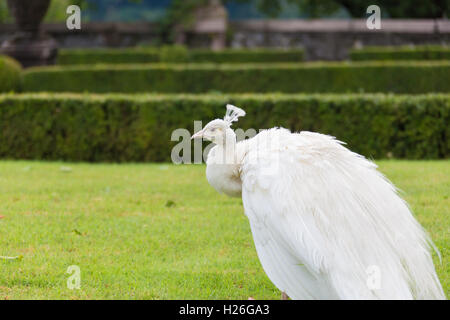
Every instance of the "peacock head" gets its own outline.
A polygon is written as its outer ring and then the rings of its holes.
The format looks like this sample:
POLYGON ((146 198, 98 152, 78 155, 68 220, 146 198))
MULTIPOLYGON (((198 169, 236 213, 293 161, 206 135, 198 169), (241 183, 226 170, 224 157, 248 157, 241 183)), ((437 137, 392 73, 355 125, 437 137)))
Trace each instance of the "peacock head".
POLYGON ((235 135, 234 131, 230 128, 232 123, 233 122, 237 121, 240 116, 245 116, 245 111, 237 107, 227 103, 226 109, 227 108, 226 114, 223 120, 221 119, 216 119, 209 122, 204 128, 193 135, 190 139, 203 138, 210 141, 216 144, 224 143, 230 139, 235 139, 235 135))

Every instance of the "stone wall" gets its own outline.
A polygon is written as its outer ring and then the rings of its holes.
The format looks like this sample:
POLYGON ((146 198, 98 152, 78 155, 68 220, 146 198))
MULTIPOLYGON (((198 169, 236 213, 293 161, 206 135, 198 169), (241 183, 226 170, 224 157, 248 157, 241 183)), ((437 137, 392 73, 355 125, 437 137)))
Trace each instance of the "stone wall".
POLYGON ((366 26, 366 20, 285 20, 245 21, 232 24, 233 35, 231 41, 231 47, 303 47, 305 51, 305 59, 310 60, 342 60, 348 58, 349 51, 352 47, 373 46, 388 46, 434 44, 450 44, 450 20, 382 20, 381 30, 369 30, 366 26))
MULTIPOLYGON (((228 46, 235 48, 278 47, 284 48, 291 47, 301 47, 305 49, 305 59, 310 60, 340 60, 347 59, 349 51, 352 47, 358 47, 370 45, 397 45, 450 44, 450 20, 396 20, 382 19, 381 30, 370 30, 366 28, 366 21, 357 19, 351 20, 318 20, 250 20, 230 22, 227 37, 228 46)), ((44 24, 44 29, 52 35, 58 42, 61 48, 110 47, 125 47, 156 43, 158 39, 158 28, 156 24, 141 22, 143 23, 84 23, 81 31, 67 30, 65 24, 44 24)), ((198 47, 206 47, 211 45, 212 38, 204 32, 198 35, 191 34, 187 37, 188 45, 198 47)), ((0 25, 0 41, 6 39, 15 30, 13 25, 0 25)))

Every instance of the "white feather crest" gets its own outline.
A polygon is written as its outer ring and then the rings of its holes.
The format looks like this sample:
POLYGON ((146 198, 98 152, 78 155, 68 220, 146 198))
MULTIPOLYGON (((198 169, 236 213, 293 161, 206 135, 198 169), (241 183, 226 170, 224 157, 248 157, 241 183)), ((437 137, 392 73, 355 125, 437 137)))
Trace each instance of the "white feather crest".
POLYGON ((226 114, 224 118, 224 121, 228 122, 230 126, 232 123, 233 122, 238 121, 238 118, 246 115, 245 111, 243 110, 242 109, 230 104, 227 104, 226 107, 227 109, 226 114))

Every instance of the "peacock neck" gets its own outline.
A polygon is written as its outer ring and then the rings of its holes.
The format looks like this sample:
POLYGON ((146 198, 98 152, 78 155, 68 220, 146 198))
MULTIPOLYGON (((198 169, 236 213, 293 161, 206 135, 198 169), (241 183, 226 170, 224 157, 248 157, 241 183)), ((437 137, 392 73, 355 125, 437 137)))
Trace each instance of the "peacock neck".
POLYGON ((226 134, 226 139, 216 144, 216 145, 211 151, 207 161, 206 175, 209 182, 217 191, 231 196, 240 197, 242 185, 240 178, 240 162, 237 156, 237 149, 236 137, 230 128, 231 132, 226 134))
POLYGON ((236 163, 236 136, 233 130, 229 128, 228 128, 224 137, 217 145, 217 149, 218 155, 222 157, 224 159, 223 160, 222 164, 231 165, 235 165, 236 163))

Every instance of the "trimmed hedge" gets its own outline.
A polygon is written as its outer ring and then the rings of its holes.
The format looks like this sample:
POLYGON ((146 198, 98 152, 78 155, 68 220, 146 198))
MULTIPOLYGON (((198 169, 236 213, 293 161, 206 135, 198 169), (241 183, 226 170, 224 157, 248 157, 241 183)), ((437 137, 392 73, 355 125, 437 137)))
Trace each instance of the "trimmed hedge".
POLYGON ((189 54, 188 50, 185 46, 179 45, 167 45, 169 46, 164 46, 159 49, 159 61, 163 63, 185 63, 189 62, 189 54))
POLYGON ((135 63, 148 63, 159 62, 159 54, 156 50, 148 49, 132 48, 134 49, 63 49, 59 50, 56 62, 59 65, 72 65, 95 64, 101 63, 106 64, 135 63))
POLYGON ((203 93, 212 91, 225 93, 270 92, 296 93, 303 92, 313 93, 318 92, 344 93, 355 92, 413 93, 450 92, 450 61, 428 62, 385 62, 331 63, 273 64, 164 64, 122 65, 103 65, 30 68, 24 72, 23 87, 26 92, 50 91, 57 92, 91 92, 100 93, 117 92, 126 93, 149 92, 172 93, 203 93))
POLYGON ((204 50, 199 49, 190 51, 190 61, 196 63, 259 63, 302 62, 303 60, 303 50, 299 49, 289 49, 285 50, 279 49, 229 49, 218 51, 204 50))
POLYGON ((296 131, 307 130, 330 134, 348 143, 349 148, 368 157, 381 158, 391 157, 402 158, 449 158, 450 151, 450 94, 408 95, 361 94, 341 95, 201 95, 108 95, 53 94, 0 94, 0 158, 84 161, 170 161, 171 148, 179 142, 171 142, 171 132, 178 128, 186 128, 193 134, 193 120, 202 120, 204 124, 213 119, 224 117, 225 103, 232 103, 245 109, 247 113, 234 127, 243 129, 282 126, 296 131))
POLYGON ((442 46, 419 46, 417 47, 364 47, 366 48, 352 50, 350 54, 351 60, 357 61, 374 60, 450 60, 450 47, 442 46))
MULTIPOLYGON (((119 64, 142 63, 161 62, 179 62, 178 56, 174 61, 170 60, 170 53, 180 51, 182 48, 178 46, 165 46, 160 49, 152 48, 136 48, 114 49, 66 49, 60 50, 57 59, 57 65, 64 65, 95 64, 119 64)), ((191 62, 228 63, 240 63, 263 62, 267 63, 276 62, 301 62, 303 59, 303 51, 299 49, 290 49, 286 50, 276 49, 228 49, 220 51, 214 51, 202 49, 189 50, 185 49, 183 61, 191 62)))
POLYGON ((13 59, 9 57, 0 55, 0 92, 17 91, 20 89, 21 77, 21 67, 19 63, 13 59))

